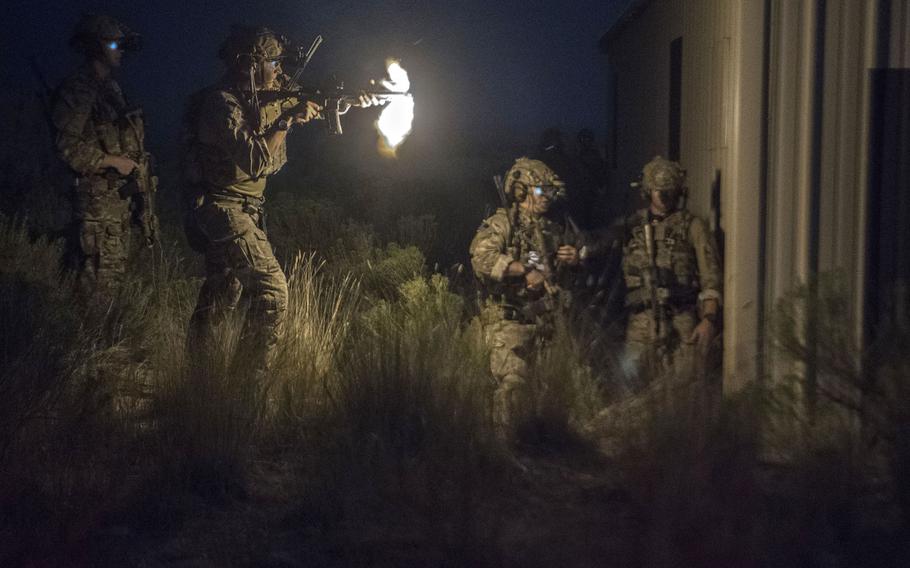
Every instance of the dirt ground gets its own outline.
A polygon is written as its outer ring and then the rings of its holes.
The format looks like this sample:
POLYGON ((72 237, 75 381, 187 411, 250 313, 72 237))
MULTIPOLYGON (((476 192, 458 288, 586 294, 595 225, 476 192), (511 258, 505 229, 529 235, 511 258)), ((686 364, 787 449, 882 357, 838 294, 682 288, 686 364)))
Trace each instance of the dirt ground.
POLYGON ((139 504, 119 522, 114 521, 68 553, 64 562, 86 566, 185 567, 247 566, 266 567, 415 566, 592 567, 637 565, 641 552, 642 520, 637 517, 630 496, 619 487, 618 474, 608 458, 593 450, 580 448, 563 454, 523 448, 509 460, 502 480, 482 501, 460 511, 444 510, 426 511, 395 503, 378 503, 355 512, 329 514, 314 496, 302 497, 291 473, 279 466, 264 464, 245 495, 226 498, 217 503, 194 497, 184 502, 139 504))

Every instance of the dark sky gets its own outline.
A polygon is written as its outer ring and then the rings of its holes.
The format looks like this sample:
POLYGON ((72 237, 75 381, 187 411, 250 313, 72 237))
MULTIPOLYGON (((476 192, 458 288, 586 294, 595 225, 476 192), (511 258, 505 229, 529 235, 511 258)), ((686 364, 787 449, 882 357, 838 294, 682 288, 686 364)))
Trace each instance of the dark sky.
POLYGON ((166 0, 101 4, 96 2, 36 0, 6 4, 2 40, 2 73, 7 85, 36 85, 25 62, 28 56, 35 55, 54 84, 79 62, 65 44, 78 15, 86 10, 113 14, 144 36, 144 50, 125 62, 119 78, 131 100, 147 108, 152 145, 164 145, 179 132, 179 117, 187 95, 218 77, 222 67, 214 54, 232 22, 265 24, 306 45, 319 32, 326 39, 305 79, 314 84, 334 74, 352 87, 382 74, 385 57, 396 56, 410 73, 417 106, 416 127, 437 132, 529 136, 552 124, 571 132, 588 125, 602 136, 606 119, 606 84, 603 57, 596 43, 630 0, 520 1, 473 0, 462 2, 395 0, 335 0, 327 3, 295 0, 248 0, 199 2, 166 0))
MULTIPOLYGON (((118 77, 129 99, 145 108, 149 149, 156 155, 162 182, 158 205, 178 209, 181 118, 188 95, 220 78, 224 68, 215 54, 233 22, 266 25, 307 46, 318 33, 325 40, 302 81, 306 84, 326 86, 333 73, 351 89, 383 74, 386 57, 397 57, 409 72, 416 104, 414 129, 394 160, 384 159, 376 150, 375 109, 355 110, 344 117, 344 136, 329 137, 317 122, 289 137, 289 164, 269 181, 269 194, 328 200, 341 206, 349 216, 383 230, 393 230, 400 215, 434 214, 442 238, 433 256, 445 262, 462 260, 476 225, 498 201, 491 176, 504 173, 517 156, 533 154, 545 127, 561 127, 570 148, 580 127, 594 128, 603 143, 607 118, 606 60, 597 43, 631 0, 470 0, 462 2, 399 0, 341 0, 310 2, 299 0, 220 0, 207 2, 152 0, 103 4, 79 0, 19 0, 0 7, 0 101, 34 93, 38 85, 26 61, 34 55, 54 85, 81 63, 66 44, 79 14, 88 11, 113 15, 144 36, 144 50, 125 59, 118 77)), ((6 140, 23 140, 15 124, 0 124, 0 135, 6 140)), ((32 142, 52 147, 46 135, 37 133, 32 142)))

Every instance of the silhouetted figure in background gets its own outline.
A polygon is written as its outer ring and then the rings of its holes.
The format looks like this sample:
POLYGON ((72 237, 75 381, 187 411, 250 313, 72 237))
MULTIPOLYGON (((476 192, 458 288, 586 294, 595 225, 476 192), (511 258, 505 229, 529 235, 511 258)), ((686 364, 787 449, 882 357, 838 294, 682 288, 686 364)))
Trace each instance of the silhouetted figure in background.
POLYGON ((550 127, 543 132, 536 158, 547 164, 565 181, 567 190, 567 201, 560 206, 561 212, 567 213, 575 224, 583 229, 590 229, 607 223, 600 203, 606 179, 606 169, 604 160, 594 145, 594 135, 590 129, 583 129, 578 136, 579 143, 573 155, 566 153, 562 132, 557 128, 550 127))
POLYGON ((591 228, 605 225, 608 221, 606 202, 606 191, 608 176, 606 163, 600 151, 595 144, 595 135, 591 129, 583 128, 578 132, 575 158, 578 175, 578 186, 573 199, 571 192, 569 197, 577 202, 578 215, 576 221, 586 228, 591 228))
POLYGON ((565 213, 571 216, 573 222, 578 222, 577 216, 579 212, 575 200, 578 182, 578 172, 573 158, 566 153, 562 131, 555 127, 549 127, 542 133, 538 149, 533 158, 543 162, 554 171, 565 184, 567 199, 555 205, 554 213, 558 215, 565 213))

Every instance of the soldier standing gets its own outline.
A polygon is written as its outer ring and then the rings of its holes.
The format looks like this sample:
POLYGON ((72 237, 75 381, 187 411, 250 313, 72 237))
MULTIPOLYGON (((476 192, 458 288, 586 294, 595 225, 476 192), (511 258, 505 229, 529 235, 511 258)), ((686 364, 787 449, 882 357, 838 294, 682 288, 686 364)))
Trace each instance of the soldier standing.
POLYGON ((498 435, 505 439, 529 416, 532 402, 529 390, 529 366, 536 352, 551 330, 553 317, 560 306, 559 289, 555 281, 556 273, 564 266, 576 266, 581 256, 565 226, 545 217, 553 203, 564 192, 564 184, 551 168, 542 162, 522 157, 518 159, 506 174, 503 189, 512 203, 510 209, 500 208, 480 226, 470 246, 473 269, 487 292, 488 300, 484 310, 484 335, 491 349, 491 371, 498 384, 494 397, 494 420, 498 435))
POLYGON ((144 220, 143 228, 148 239, 154 239, 154 223, 149 197, 154 190, 155 180, 149 174, 149 156, 144 149, 144 123, 141 109, 130 106, 112 74, 120 66, 124 52, 139 50, 140 37, 115 19, 102 15, 86 15, 77 23, 69 45, 85 57, 85 64, 59 86, 55 93, 52 118, 56 130, 55 143, 60 156, 77 176, 73 201, 75 233, 71 250, 71 263, 78 272, 82 290, 110 296, 123 277, 130 252, 130 219, 144 220))
POLYGON ((192 200, 187 227, 191 244, 205 255, 206 277, 190 322, 189 348, 209 349, 215 326, 247 296, 251 302, 240 338, 240 351, 234 359, 259 372, 269 367, 286 314, 288 299, 287 281, 265 233, 263 204, 267 178, 281 169, 286 162, 286 136, 293 127, 316 118, 321 108, 315 103, 306 101, 285 114, 267 115, 258 104, 257 93, 277 88, 285 40, 268 29, 235 26, 218 54, 228 68, 221 82, 194 95, 187 110, 188 144, 185 177, 192 200))
POLYGON ((621 226, 623 258, 622 269, 627 291, 625 303, 629 313, 626 335, 627 361, 639 370, 643 355, 649 355, 658 377, 671 370, 678 377, 690 376, 696 369, 695 365, 704 355, 717 332, 721 295, 722 277, 716 244, 705 221, 693 215, 680 205, 685 193, 685 172, 678 163, 657 156, 643 168, 641 189, 650 206, 626 218, 621 226))

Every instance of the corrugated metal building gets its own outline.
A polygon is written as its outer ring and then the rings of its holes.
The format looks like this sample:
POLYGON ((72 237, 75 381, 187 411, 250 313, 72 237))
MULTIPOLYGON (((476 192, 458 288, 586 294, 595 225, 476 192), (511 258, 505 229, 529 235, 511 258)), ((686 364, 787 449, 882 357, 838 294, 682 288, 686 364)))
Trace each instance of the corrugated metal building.
POLYGON ((689 171, 690 209, 713 220, 723 244, 725 272, 724 347, 725 388, 734 391, 756 377, 776 372, 767 355, 764 327, 774 301, 813 274, 839 269, 848 274, 853 328, 859 346, 898 314, 907 314, 907 291, 900 283, 910 281, 910 70, 910 0, 642 0, 634 3, 601 41, 614 81, 611 153, 615 194, 633 196, 622 185, 636 176, 643 164, 657 153, 679 159, 689 171))

